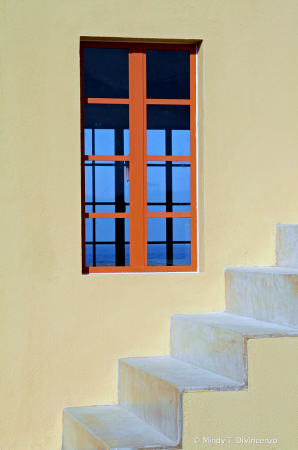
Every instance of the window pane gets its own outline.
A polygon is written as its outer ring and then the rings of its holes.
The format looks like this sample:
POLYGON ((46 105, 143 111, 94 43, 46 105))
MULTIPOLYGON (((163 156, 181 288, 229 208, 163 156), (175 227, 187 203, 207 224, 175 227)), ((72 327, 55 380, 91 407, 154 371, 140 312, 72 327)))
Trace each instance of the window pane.
POLYGON ((185 243, 183 244, 173 244, 173 265, 179 265, 184 266, 191 265, 191 248, 190 244, 185 243))
POLYGON ((166 218, 148 218, 147 221, 147 237, 148 243, 151 242, 163 242, 163 244, 166 240, 166 218))
POLYGON ((186 156, 190 156, 190 108, 186 105, 147 105, 147 155, 163 155, 186 156))
POLYGON ((147 50, 146 53, 147 89, 147 98, 164 99, 190 99, 190 53, 187 51, 163 50, 147 50))
POLYGON ((85 212, 129 212, 129 180, 126 175, 128 166, 128 162, 122 161, 99 161, 93 162, 87 161, 85 164, 85 212))
POLYGON ((95 129, 94 132, 94 137, 95 155, 114 155, 115 153, 115 130, 113 129, 95 129))
POLYGON ((129 106, 127 105, 85 104, 84 108, 85 120, 84 130, 85 146, 85 155, 129 155, 129 106))
POLYGON ((92 219, 85 219, 85 238, 86 242, 92 242, 93 240, 93 226, 94 224, 92 219))
POLYGON ((160 162, 159 164, 155 162, 151 163, 148 162, 147 167, 147 204, 166 204, 166 167, 165 162, 160 162))
POLYGON ((130 240, 129 219, 124 219, 105 218, 101 219, 86 219, 86 266, 124 266, 130 264, 130 240))
POLYGON ((90 129, 85 129, 84 132, 84 147, 85 151, 84 154, 87 155, 92 155, 92 130, 90 129))
POLYGON ((87 244, 85 246, 85 251, 86 267, 92 266, 93 264, 93 245, 87 244))
POLYGON ((190 218, 147 218, 147 264, 156 266, 163 265, 172 266, 181 265, 186 266, 191 264, 190 226, 190 218))
POLYGON ((182 209, 178 210, 181 211, 190 212, 190 163, 176 163, 167 162, 169 166, 169 172, 173 171, 172 172, 172 197, 173 211, 174 207, 178 206, 182 209), (183 210, 182 206, 186 206, 183 210))
POLYGON ((165 155, 166 153, 166 147, 165 134, 166 136, 165 130, 149 130, 148 128, 147 133, 147 154, 150 155, 165 155))
POLYGON ((128 98, 129 94, 128 73, 128 49, 94 48, 84 48, 84 98, 128 98))
POLYGON ((147 211, 154 212, 162 211, 171 212, 190 212, 190 163, 186 162, 176 162, 168 161, 164 162, 151 161, 147 163, 147 211), (165 209, 160 209, 161 206, 165 209))
POLYGON ((147 211, 150 212, 166 212, 166 205, 164 204, 165 205, 159 204, 148 204, 147 207, 147 211))
POLYGON ((147 264, 150 266, 163 266, 167 265, 167 260, 166 243, 165 245, 166 237, 166 218, 147 218, 147 234, 148 238, 147 251, 147 264))
POLYGON ((96 252, 96 266, 115 266, 116 264, 116 246, 113 244, 97 244, 96 246, 95 244, 96 252))
POLYGON ((152 244, 148 243, 147 246, 147 265, 150 266, 166 266, 167 264, 167 252, 166 245, 164 244, 160 244, 156 243, 152 244))
POLYGON ((190 130, 180 130, 174 129, 176 130, 172 130, 172 155, 177 156, 190 156, 190 130))
POLYGON ((190 235, 191 237, 190 230, 190 218, 173 218, 173 240, 176 241, 181 241, 190 242, 190 235))

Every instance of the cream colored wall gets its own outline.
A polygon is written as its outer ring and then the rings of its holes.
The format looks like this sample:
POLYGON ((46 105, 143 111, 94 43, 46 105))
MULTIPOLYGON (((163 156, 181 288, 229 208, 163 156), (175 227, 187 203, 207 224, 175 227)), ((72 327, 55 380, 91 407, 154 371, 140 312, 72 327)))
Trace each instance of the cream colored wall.
POLYGON ((191 392, 184 395, 183 449, 192 450, 205 450, 209 448, 222 448, 226 450, 243 449, 256 450, 260 448, 286 450, 297 450, 298 394, 297 372, 298 368, 298 358, 292 357, 289 362, 289 355, 298 355, 298 338, 280 338, 278 339, 255 339, 248 341, 248 359, 249 381, 247 391, 205 392, 191 392), (252 440, 263 439, 276 440, 278 443, 257 443, 252 440), (221 439, 221 444, 210 444, 210 439, 221 439), (251 439, 251 442, 245 441, 240 438, 251 439))
MULTIPOLYGON (((1 0, 1 69, 1 223, 0 398, 0 450, 59 449, 61 444, 62 407, 112 403, 117 401, 117 359, 121 357, 166 354, 169 350, 169 320, 171 314, 222 310, 224 306, 224 266, 274 264, 274 223, 298 222, 298 126, 298 4, 296 0, 117 0, 44 0, 32 1, 1 0), (80 222, 80 124, 79 95, 79 42, 81 36, 123 38, 204 40, 201 50, 203 82, 203 116, 201 120, 200 197, 201 257, 204 270, 199 274, 81 275, 80 222)), ((257 371, 262 361, 255 360, 257 371)))

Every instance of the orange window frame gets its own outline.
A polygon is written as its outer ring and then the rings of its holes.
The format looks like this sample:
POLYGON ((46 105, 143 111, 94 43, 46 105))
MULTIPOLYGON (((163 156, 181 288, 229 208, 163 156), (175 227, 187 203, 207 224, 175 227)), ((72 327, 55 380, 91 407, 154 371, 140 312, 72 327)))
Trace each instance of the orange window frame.
POLYGON ((82 245, 82 274, 93 273, 166 272, 192 272, 197 271, 197 202, 196 177, 197 169, 196 128, 196 46, 192 44, 172 44, 92 42, 82 41, 80 45, 81 65, 81 165, 82 245), (85 213, 85 161, 98 161, 129 161, 130 169, 130 212, 124 213, 85 213), (84 150, 84 107, 85 103, 102 104, 129 104, 129 155, 99 156, 90 155, 86 156, 84 150), (84 48, 124 48, 129 50, 129 98, 84 98, 84 65, 83 54, 84 48), (146 141, 147 119, 147 105, 190 105, 190 156, 155 156, 147 155, 146 141), (147 212, 147 163, 149 161, 185 161, 190 162, 190 181, 191 205, 190 212, 147 212), (85 218, 130 218, 130 266, 85 266, 85 218), (190 52, 190 99, 147 99, 146 90, 146 50, 184 50, 190 52), (171 218, 182 217, 191 219, 191 264, 186 266, 177 265, 169 266, 147 266, 147 218, 171 218))

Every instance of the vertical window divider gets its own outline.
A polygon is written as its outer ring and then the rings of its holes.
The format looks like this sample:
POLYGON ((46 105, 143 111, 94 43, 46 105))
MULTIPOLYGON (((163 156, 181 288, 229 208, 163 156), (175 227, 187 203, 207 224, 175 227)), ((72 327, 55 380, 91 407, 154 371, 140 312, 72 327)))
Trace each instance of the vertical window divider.
POLYGON ((145 236, 144 235, 144 223, 139 224, 140 218, 144 218, 144 205, 143 198, 144 198, 143 163, 144 159, 142 150, 144 139, 143 135, 144 131, 144 122, 143 63, 143 50, 136 48, 129 51, 129 85, 130 107, 129 118, 130 140, 131 171, 130 184, 130 210, 131 214, 130 231, 130 265, 137 268, 144 268, 145 264, 144 245, 145 236))

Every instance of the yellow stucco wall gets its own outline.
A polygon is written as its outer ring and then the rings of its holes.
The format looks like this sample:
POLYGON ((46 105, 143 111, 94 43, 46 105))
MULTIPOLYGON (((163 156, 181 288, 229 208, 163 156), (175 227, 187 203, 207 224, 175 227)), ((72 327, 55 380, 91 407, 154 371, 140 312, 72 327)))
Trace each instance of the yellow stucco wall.
MULTIPOLYGON (((223 270, 225 266, 274 264, 275 223, 298 222, 298 126, 298 2, 293 0, 49 0, 1 0, 0 46, 1 108, 1 215, 0 392, 0 450, 59 449, 61 444, 62 407, 113 403, 117 402, 117 361, 118 357, 162 355, 169 352, 169 320, 171 314, 222 310, 224 306, 224 285, 223 270), (80 159, 79 44, 81 36, 95 37, 188 40, 203 40, 201 51, 203 95, 200 142, 200 191, 201 265, 204 270, 198 274, 81 275, 80 218, 80 159)), ((256 371, 262 362, 256 358, 256 371)))
POLYGON ((289 355, 298 355, 298 338, 282 338, 280 339, 273 339, 249 340, 248 345, 248 361, 249 379, 247 391, 213 392, 191 392, 184 395, 184 447, 188 450, 205 450, 209 448, 222 448, 226 450, 240 449, 253 450, 262 449, 273 450, 297 450, 297 444, 298 432, 297 428, 298 418, 298 384, 297 380, 298 358, 292 357, 289 362, 289 355), (273 443, 267 442, 259 443, 261 439, 273 440, 273 443), (221 443, 211 444, 213 438, 221 443))

